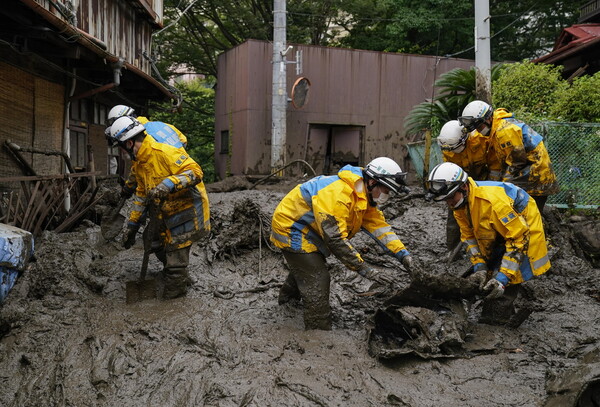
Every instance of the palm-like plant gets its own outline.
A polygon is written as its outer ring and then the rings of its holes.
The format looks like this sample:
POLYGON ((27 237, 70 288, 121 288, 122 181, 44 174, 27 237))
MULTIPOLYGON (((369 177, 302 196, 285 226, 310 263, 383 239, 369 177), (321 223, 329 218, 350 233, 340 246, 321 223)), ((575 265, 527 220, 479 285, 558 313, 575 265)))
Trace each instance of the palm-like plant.
MULTIPOLYGON (((461 113, 463 109, 470 101, 475 100, 476 80, 476 71, 473 66, 471 69, 467 70, 459 68, 454 69, 444 74, 434 83, 434 87, 440 89, 439 93, 432 101, 428 101, 415 105, 405 120, 405 129, 408 134, 413 134, 418 133, 424 130, 429 130, 436 136, 443 124, 450 120, 455 120, 461 113)), ((500 73, 502 65, 497 63, 491 70, 491 78, 493 83, 497 79, 500 73)))

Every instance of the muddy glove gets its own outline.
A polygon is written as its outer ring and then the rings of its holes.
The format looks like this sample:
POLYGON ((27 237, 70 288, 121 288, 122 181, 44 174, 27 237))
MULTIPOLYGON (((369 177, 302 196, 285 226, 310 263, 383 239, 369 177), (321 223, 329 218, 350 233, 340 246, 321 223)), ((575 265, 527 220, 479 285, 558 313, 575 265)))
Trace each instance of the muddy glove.
POLYGON ((134 244, 136 240, 136 236, 138 229, 138 228, 128 226, 124 233, 123 234, 122 241, 121 243, 124 248, 127 249, 131 248, 134 244))
POLYGON ((505 288, 503 284, 501 282, 494 278, 492 278, 487 282, 483 288, 484 291, 489 291, 489 294, 484 298, 489 299, 496 299, 500 297, 504 294, 505 288))
POLYGON ((154 188, 148 192, 147 198, 151 200, 156 200, 160 201, 165 199, 170 193, 171 192, 169 188, 165 184, 161 183, 154 188))
POLYGON ((363 263, 363 266, 357 271, 360 275, 368 279, 379 283, 383 285, 391 285, 394 281, 393 279, 363 263))
POLYGON ((468 279, 478 284, 480 290, 483 290, 486 283, 487 277, 487 270, 479 270, 468 276, 468 279))
POLYGON ((480 262, 471 268, 478 270, 468 275, 468 279, 475 282, 479 285, 479 289, 483 291, 487 280, 488 269, 486 264, 480 262))
POLYGON ((403 257, 401 261, 402 264, 406 269, 409 274, 411 274, 414 264, 413 260, 412 255, 407 255, 403 257))

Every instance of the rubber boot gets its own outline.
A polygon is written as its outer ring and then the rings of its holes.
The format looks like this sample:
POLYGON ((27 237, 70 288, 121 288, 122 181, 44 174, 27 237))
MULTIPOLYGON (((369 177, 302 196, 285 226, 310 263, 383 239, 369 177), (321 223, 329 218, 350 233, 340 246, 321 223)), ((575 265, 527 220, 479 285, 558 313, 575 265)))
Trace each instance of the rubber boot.
POLYGON ((183 268, 171 268, 164 270, 164 282, 163 299, 171 299, 181 297, 187 295, 187 290, 189 286, 190 281, 187 269, 183 268))
POLYGON ((330 276, 324 256, 319 253, 313 253, 303 254, 284 252, 284 256, 290 268, 290 273, 296 283, 302 299, 304 303, 304 322, 306 330, 316 329, 323 330, 331 330, 332 326, 331 313, 331 309, 329 301, 330 287, 330 276))
POLYGON ((282 305, 286 303, 293 299, 300 299, 300 291, 299 291, 295 280, 290 272, 286 280, 281 287, 279 292, 278 299, 278 304, 282 305))
POLYGON ((166 258, 165 267, 163 271, 164 275, 164 282, 163 299, 169 299, 181 297, 185 295, 190 284, 190 280, 187 268, 189 261, 190 246, 187 247, 166 252, 166 258))

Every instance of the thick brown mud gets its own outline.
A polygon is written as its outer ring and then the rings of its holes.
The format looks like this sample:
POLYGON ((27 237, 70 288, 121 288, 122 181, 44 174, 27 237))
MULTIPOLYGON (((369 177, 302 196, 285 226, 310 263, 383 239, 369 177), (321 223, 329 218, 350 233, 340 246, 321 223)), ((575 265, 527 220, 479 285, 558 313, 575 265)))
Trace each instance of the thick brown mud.
MULTIPOLYGON (((280 307, 277 302, 278 289, 287 274, 281 253, 274 250, 267 239, 271 213, 285 192, 268 189, 210 193, 213 233, 208 242, 192 247, 190 273, 195 282, 186 297, 169 301, 151 300, 133 304, 125 304, 125 284, 139 278, 143 250, 141 239, 129 251, 103 239, 99 226, 87 223, 71 234, 45 233, 36 243, 36 260, 23 275, 0 310, 0 406, 544 406, 572 405, 578 393, 592 400, 598 390, 600 325, 600 271, 586 260, 569 219, 551 210, 545 216, 552 252, 552 268, 546 275, 524 285, 535 310, 518 329, 476 323, 480 306, 472 290, 458 279, 469 266, 465 258, 446 266, 445 227, 446 207, 419 199, 396 200, 384 210, 391 224, 427 274, 421 280, 447 292, 439 297, 461 309, 450 322, 465 334, 451 351, 423 344, 388 358, 374 357, 372 337, 377 317, 412 282, 398 261, 381 253, 364 233, 352 240, 368 262, 397 280, 393 288, 380 287, 344 267, 331 257, 333 331, 303 331, 302 304, 294 301, 280 307), (451 297, 455 289, 472 298, 468 301, 451 297)), ((160 280, 160 262, 151 256, 147 277, 160 280)), ((439 314, 426 312, 430 327, 440 322, 439 314)), ((402 310, 404 318, 414 318, 415 307, 402 310)))

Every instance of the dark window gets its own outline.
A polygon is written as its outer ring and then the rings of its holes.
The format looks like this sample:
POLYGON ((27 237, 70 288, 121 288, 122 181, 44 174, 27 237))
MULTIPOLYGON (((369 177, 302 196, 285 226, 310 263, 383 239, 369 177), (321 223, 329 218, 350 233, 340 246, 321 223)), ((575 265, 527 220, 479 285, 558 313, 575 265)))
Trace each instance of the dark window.
POLYGON ((229 154, 229 131, 227 130, 223 130, 225 131, 221 131, 221 137, 220 154, 229 154))
POLYGON ((108 110, 106 106, 98 103, 94 103, 94 118, 93 123, 95 124, 102 125, 106 125, 107 117, 107 110, 108 110))
POLYGON ((77 170, 83 170, 86 166, 87 147, 86 138, 86 133, 82 131, 71 129, 70 134, 70 156, 71 162, 73 166, 77 170))

